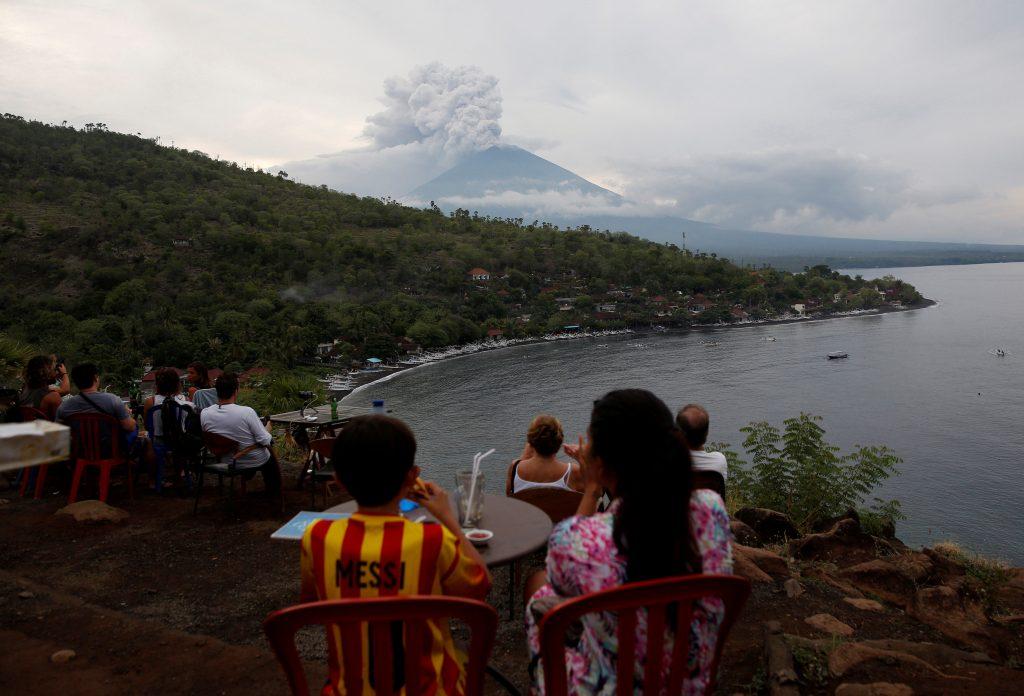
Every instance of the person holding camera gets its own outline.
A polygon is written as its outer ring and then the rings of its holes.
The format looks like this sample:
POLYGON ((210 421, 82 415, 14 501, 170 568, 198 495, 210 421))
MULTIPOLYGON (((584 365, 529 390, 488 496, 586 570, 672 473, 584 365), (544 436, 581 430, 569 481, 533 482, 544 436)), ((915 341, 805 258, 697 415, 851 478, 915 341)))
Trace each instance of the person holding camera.
POLYGON ((17 405, 21 407, 29 407, 37 410, 48 420, 53 421, 62 402, 60 392, 52 386, 56 382, 62 381, 67 384, 67 374, 62 364, 55 366, 51 356, 40 355, 32 358, 28 361, 23 371, 24 387, 19 395, 17 405))

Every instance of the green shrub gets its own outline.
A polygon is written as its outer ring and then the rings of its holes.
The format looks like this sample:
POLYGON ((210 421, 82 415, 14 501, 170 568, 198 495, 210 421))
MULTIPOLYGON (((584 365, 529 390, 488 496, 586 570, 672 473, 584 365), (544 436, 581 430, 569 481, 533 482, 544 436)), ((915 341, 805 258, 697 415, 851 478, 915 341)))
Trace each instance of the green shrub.
MULTIPOLYGON (((825 440, 820 416, 802 413, 798 417, 785 420, 783 431, 765 421, 754 422, 740 430, 746 434, 743 446, 750 460, 749 464, 722 442, 712 446, 725 454, 729 466, 728 494, 730 510, 745 505, 768 508, 786 513, 801 530, 808 530, 819 520, 838 516, 853 508, 863 508, 866 498, 880 483, 898 472, 897 465, 903 461, 885 446, 857 446, 853 452, 843 455, 838 448, 825 440)), ((897 501, 885 501, 874 497, 874 503, 865 510, 865 515, 880 528, 885 519, 904 519, 897 501)))

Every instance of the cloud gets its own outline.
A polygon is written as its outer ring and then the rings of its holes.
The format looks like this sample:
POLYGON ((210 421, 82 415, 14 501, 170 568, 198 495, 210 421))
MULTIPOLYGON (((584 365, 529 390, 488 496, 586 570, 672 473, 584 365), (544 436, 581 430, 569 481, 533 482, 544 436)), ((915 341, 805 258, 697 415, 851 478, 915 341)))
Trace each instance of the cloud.
POLYGON ((367 195, 401 195, 453 165, 463 156, 498 144, 501 138, 502 99, 497 78, 474 66, 449 67, 437 62, 414 67, 407 76, 394 76, 384 80, 383 110, 367 117, 363 135, 368 144, 364 147, 281 165, 298 180, 367 195))
POLYGON ((796 231, 829 223, 854 223, 886 220, 897 211, 911 206, 927 207, 969 200, 977 196, 977 192, 967 188, 922 189, 917 187, 911 172, 868 157, 830 150, 774 149, 754 153, 695 159, 678 164, 651 168, 626 166, 619 176, 626 196, 639 203, 659 204, 660 209, 670 208, 680 216, 732 228, 796 231))

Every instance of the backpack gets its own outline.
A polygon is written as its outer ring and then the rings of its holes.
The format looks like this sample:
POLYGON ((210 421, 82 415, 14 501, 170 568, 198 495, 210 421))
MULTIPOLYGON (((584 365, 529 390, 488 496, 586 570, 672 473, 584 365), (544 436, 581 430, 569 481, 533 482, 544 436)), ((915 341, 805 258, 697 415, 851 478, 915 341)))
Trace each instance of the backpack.
POLYGON ((160 407, 160 415, 162 430, 162 439, 169 450, 177 454, 187 456, 193 456, 199 453, 203 444, 202 431, 199 414, 190 404, 182 404, 172 398, 165 398, 160 407))

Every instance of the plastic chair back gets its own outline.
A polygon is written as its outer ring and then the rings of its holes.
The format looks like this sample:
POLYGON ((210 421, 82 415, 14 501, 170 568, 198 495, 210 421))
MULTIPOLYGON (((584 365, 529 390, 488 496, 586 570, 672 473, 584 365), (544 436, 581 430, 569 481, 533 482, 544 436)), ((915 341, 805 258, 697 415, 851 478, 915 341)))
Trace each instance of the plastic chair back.
POLYGON ((562 696, 568 694, 564 646, 566 633, 571 624, 587 614, 602 612, 616 613, 618 646, 616 669, 616 693, 620 696, 634 694, 637 610, 647 609, 647 642, 643 694, 680 694, 687 676, 690 634, 694 600, 719 597, 725 606, 725 615, 719 630, 709 671, 707 693, 714 693, 717 669, 726 638, 750 593, 750 582, 743 578, 723 575, 691 575, 632 583, 571 599, 561 603, 544 615, 539 626, 546 696, 562 696), (676 628, 667 685, 662 668, 669 612, 673 612, 676 628))
POLYGON ((321 438, 310 441, 309 446, 311 451, 321 458, 321 463, 325 463, 330 460, 336 438, 321 438))
MULTIPOLYGON (((466 694, 470 696, 482 694, 484 670, 493 645, 497 626, 497 614, 493 607, 481 601, 456 597, 431 595, 427 596, 328 600, 297 605, 273 612, 264 621, 263 626, 272 648, 284 670, 293 696, 309 696, 308 682, 295 643, 295 634, 302 627, 313 624, 339 627, 343 636, 347 633, 346 628, 359 630, 364 623, 369 624, 368 634, 372 653, 373 682, 377 696, 396 694, 404 687, 406 696, 418 696, 419 682, 412 681, 422 673, 421 665, 429 647, 423 640, 427 621, 441 622, 454 618, 465 623, 471 631, 466 678, 466 694), (398 623, 404 630, 404 685, 394 683, 394 627, 398 623)), ((351 659, 362 662, 361 645, 347 646, 342 638, 342 651, 352 647, 351 659)), ((359 683, 346 685, 345 693, 362 693, 361 678, 359 683)), ((353 677, 353 670, 345 672, 346 679, 353 677)))
POLYGON ((210 432, 203 432, 203 443, 211 453, 218 458, 236 454, 239 448, 239 443, 225 436, 210 432))
POLYGON ((41 410, 31 406, 18 406, 19 422, 31 422, 35 420, 49 420, 46 414, 41 410))
POLYGON ((124 458, 121 452, 121 424, 116 418, 107 414, 84 412, 69 416, 67 420, 72 432, 72 455, 77 459, 96 464, 108 461, 122 461, 124 458))
POLYGON ((575 514, 584 495, 579 492, 549 487, 539 487, 528 489, 514 493, 511 497, 531 504, 545 512, 550 518, 553 525, 575 514))

